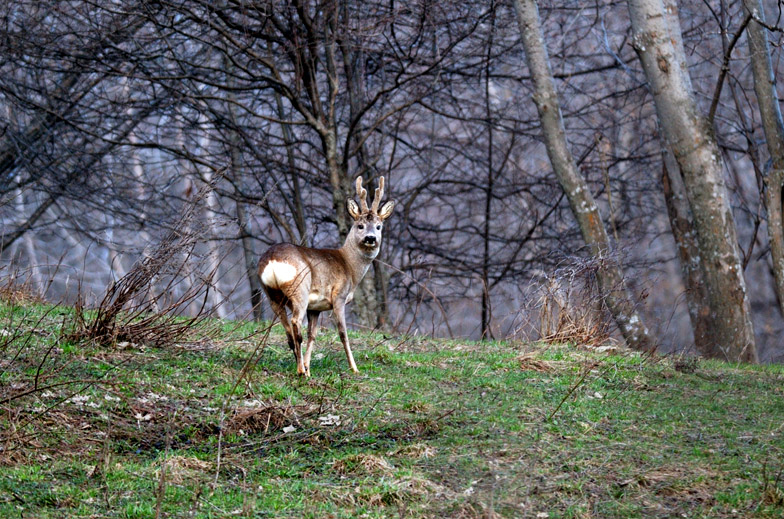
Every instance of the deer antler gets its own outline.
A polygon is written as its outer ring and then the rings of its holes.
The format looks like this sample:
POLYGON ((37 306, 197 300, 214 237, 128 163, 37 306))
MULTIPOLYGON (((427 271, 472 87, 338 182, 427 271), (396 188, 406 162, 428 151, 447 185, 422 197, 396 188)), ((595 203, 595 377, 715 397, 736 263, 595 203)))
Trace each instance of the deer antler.
POLYGON ((377 213, 379 205, 383 196, 384 192, 385 180, 382 175, 379 180, 378 188, 375 191, 371 209, 372 212, 377 213))
POLYGON ((362 178, 360 175, 356 180, 356 189, 357 195, 359 199, 360 204, 361 212, 368 212, 367 197, 367 190, 362 187, 362 178))

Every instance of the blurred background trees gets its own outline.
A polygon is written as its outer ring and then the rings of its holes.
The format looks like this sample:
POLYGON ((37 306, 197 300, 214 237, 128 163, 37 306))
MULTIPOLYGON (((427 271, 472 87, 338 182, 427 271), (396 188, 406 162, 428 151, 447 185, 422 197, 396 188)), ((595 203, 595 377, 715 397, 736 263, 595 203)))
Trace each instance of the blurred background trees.
MULTIPOLYGON (((321 247, 339 246, 347 229, 344 204, 357 174, 374 183, 383 174, 398 208, 385 233, 381 256, 359 290, 350 319, 355 325, 476 338, 536 338, 543 335, 541 293, 565 292, 576 281, 569 265, 596 265, 580 271, 599 272, 568 199, 548 158, 519 26, 512 1, 442 2, 165 0, 151 2, 15 1, 4 4, 0 28, 0 209, 3 225, 0 246, 4 270, 17 273, 54 300, 82 295, 95 300, 177 224, 185 207, 196 205, 195 230, 201 239, 175 292, 207 282, 206 305, 225 318, 270 317, 255 277, 255 260, 268 244, 286 241, 321 247)), ((695 220, 703 216, 688 189, 688 176, 659 118, 627 2, 537 2, 553 84, 560 102, 564 135, 577 170, 594 199, 607 236, 606 260, 621 266, 629 299, 662 351, 693 349, 708 354, 725 337, 713 338, 695 220)), ((678 7, 681 17, 667 22, 681 37, 696 112, 708 122, 737 237, 716 236, 737 250, 759 357, 765 361, 783 359, 781 280, 781 166, 776 140, 777 92, 774 77, 782 61, 776 2, 690 1, 658 3, 678 7)), ((602 296, 619 287, 599 286, 599 296, 586 302, 601 311, 602 296)))

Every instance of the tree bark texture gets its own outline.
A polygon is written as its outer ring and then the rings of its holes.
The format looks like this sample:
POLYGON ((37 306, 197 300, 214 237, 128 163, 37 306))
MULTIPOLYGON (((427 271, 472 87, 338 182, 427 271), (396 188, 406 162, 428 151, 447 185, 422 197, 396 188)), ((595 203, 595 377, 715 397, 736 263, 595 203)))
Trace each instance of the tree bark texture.
POLYGON ((711 314, 700 256, 699 246, 694 227, 693 219, 679 167, 675 158, 668 149, 663 153, 662 174, 662 185, 671 228, 678 252, 686 292, 685 295, 693 332, 695 348, 702 356, 709 356, 715 347, 715 340, 712 333, 711 314))
POLYGON ((784 230, 782 218, 782 190, 784 186, 784 121, 781 114, 766 32, 764 10, 760 0, 744 0, 744 8, 752 17, 747 30, 755 92, 757 99, 763 128, 772 165, 765 179, 765 201, 768 219, 767 223, 776 288, 782 312, 784 314, 784 230))
POLYGON ((680 36, 680 26, 666 21, 677 19, 673 4, 668 5, 669 13, 661 0, 628 0, 633 32, 633 45, 642 63, 653 97, 662 132, 681 169, 695 224, 713 325, 717 342, 709 355, 733 361, 757 362, 754 335, 734 222, 723 174, 721 155, 705 119, 698 114, 680 36))
MULTIPOLYGON (((598 258, 606 258, 612 248, 598 209, 586 181, 581 175, 567 144, 564 125, 550 67, 537 6, 535 0, 513 0, 521 32, 527 63, 534 86, 534 99, 541 123, 547 152, 558 180, 566 195, 583 237, 592 255, 598 258)), ((629 347, 638 350, 649 351, 655 348, 648 330, 644 324, 627 289, 621 268, 614 260, 603 261, 597 275, 599 286, 605 296, 605 301, 629 347)))

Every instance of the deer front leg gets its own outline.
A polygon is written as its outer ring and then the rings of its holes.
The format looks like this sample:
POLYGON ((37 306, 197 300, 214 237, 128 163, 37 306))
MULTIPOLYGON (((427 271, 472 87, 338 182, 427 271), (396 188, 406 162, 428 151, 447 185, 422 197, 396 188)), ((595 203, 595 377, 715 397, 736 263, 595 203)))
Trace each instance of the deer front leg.
POLYGON ((345 353, 346 353, 350 368, 355 373, 359 373, 355 363, 349 343, 346 329, 345 312, 345 303, 341 304, 335 304, 333 311, 337 324, 340 337, 344 347, 345 353))
POLYGON ((310 364, 312 351, 318 329, 318 320, 320 312, 316 311, 307 311, 308 325, 308 337, 306 350, 304 356, 304 365, 306 376, 310 376, 310 364))

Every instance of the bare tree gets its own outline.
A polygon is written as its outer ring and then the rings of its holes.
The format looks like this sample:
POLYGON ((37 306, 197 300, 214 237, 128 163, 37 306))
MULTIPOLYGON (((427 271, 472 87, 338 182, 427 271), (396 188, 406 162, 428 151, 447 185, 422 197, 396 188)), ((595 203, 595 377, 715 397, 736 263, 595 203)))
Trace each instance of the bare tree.
POLYGON ((729 203, 719 149, 703 117, 698 113, 688 72, 682 65, 686 63, 682 46, 678 45, 680 27, 668 23, 662 0, 628 0, 634 34, 633 44, 638 53, 650 85, 662 131, 673 152, 682 172, 695 223, 711 313, 714 336, 712 355, 733 360, 756 361, 757 357, 753 330, 733 216, 729 203))
POLYGON ((768 219, 767 224, 774 274, 780 306, 784 315, 784 220, 781 215, 784 211, 782 192, 784 185, 784 120, 781 113, 776 88, 776 81, 771 61, 764 10, 761 0, 744 0, 744 9, 752 19, 747 28, 748 38, 755 92, 767 144, 772 163, 767 173, 764 196, 768 219))
POLYGON ((587 184, 578 171, 576 163, 568 147, 557 94, 554 85, 537 6, 535 0, 513 0, 520 27, 527 62, 534 86, 534 99, 540 118, 548 155, 554 170, 570 204, 575 218, 592 255, 606 258, 597 275, 602 290, 606 295, 606 302, 616 321, 627 344, 635 350, 652 350, 654 346, 647 328, 643 322, 628 292, 620 266, 612 258, 612 247, 596 203, 587 184))
MULTIPOLYGON (((604 260, 590 263, 620 272, 615 250, 622 250, 626 287, 609 295, 650 294, 645 305, 634 308, 666 349, 684 346, 691 336, 685 312, 676 312, 684 285, 698 351, 714 352, 712 339, 700 344, 715 318, 701 301, 702 249, 695 239, 696 214, 677 159, 667 160, 667 175, 662 178, 662 130, 634 49, 625 5, 609 0, 587 3, 541 2, 542 31, 568 149, 567 164, 582 182, 583 199, 568 196, 549 162, 536 103, 520 102, 520 93, 536 83, 529 68, 520 66, 520 27, 512 2, 434 2, 174 0, 124 3, 123 10, 88 0, 66 2, 14 0, 0 26, 0 128, 0 213, 4 262, 39 262, 41 280, 54 275, 51 294, 65 294, 67 279, 79 278, 93 293, 101 293, 116 269, 122 271, 143 255, 147 242, 167 234, 184 208, 194 204, 183 179, 214 187, 197 212, 223 224, 218 230, 202 224, 188 274, 194 281, 220 259, 220 284, 228 317, 261 316, 256 255, 272 242, 330 246, 346 214, 342 202, 360 172, 372 188, 381 174, 393 181, 399 216, 388 224, 384 256, 366 279, 352 318, 368 326, 386 325, 405 331, 492 337, 506 336, 522 327, 535 281, 550 276, 573 250, 588 248, 574 206, 590 207, 604 260), (51 274, 45 266, 62 262, 61 273, 51 274), (682 277, 672 260, 682 254, 682 277)), ((758 141, 760 125, 743 33, 753 20, 738 2, 685 0, 691 14, 682 31, 697 103, 709 111, 729 176, 726 204, 733 207, 761 356, 768 360, 779 354, 780 305, 773 306, 762 187, 776 185, 775 172, 765 173, 765 150, 758 141)), ((781 67, 781 54, 770 50, 773 71, 781 67)), ((776 230, 775 214, 769 210, 770 230, 776 230)), ((775 197, 781 190, 766 188, 765 197, 775 197)))

